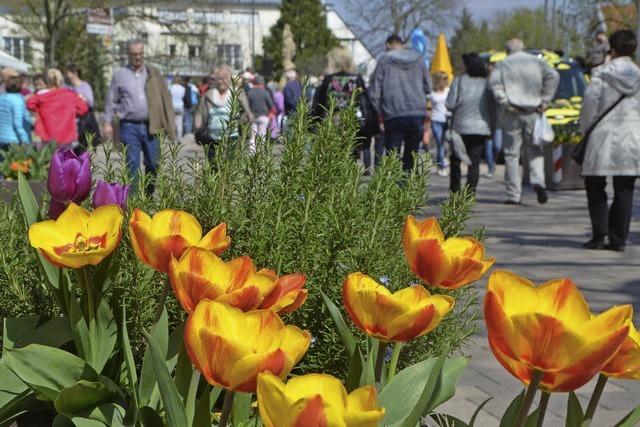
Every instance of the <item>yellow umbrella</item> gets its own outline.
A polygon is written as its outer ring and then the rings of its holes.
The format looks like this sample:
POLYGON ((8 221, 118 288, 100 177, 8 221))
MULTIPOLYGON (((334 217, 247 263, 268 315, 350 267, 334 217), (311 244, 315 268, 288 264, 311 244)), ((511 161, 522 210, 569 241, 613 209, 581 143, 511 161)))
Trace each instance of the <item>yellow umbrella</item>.
POLYGON ((438 40, 431 64, 431 73, 439 72, 443 72, 447 74, 450 82, 453 78, 453 69, 448 50, 446 40, 444 33, 439 33, 438 40))

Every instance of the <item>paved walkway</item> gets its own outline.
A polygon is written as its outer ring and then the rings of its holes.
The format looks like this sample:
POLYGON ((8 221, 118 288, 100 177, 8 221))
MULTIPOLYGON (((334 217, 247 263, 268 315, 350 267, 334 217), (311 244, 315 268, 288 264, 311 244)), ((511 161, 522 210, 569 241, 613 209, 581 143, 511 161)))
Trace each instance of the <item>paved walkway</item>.
MULTIPOLYGON (((481 178, 478 190, 478 200, 470 225, 487 225, 487 254, 497 257, 495 268, 512 270, 538 283, 557 277, 571 277, 584 293, 592 309, 599 312, 615 304, 631 303, 637 314, 640 310, 640 217, 640 209, 636 209, 636 214, 626 252, 622 254, 606 251, 586 251, 579 246, 589 238, 590 225, 586 208, 586 197, 584 191, 549 192, 549 203, 539 206, 533 193, 527 189, 521 206, 503 206, 504 188, 500 175, 492 180, 481 178)), ((498 426, 500 417, 513 397, 521 390, 522 386, 493 358, 487 342, 484 324, 480 324, 480 331, 473 339, 469 349, 464 352, 472 357, 470 364, 459 383, 456 396, 440 409, 467 422, 477 406, 489 397, 494 397, 484 408, 477 421, 476 426, 487 427, 498 426)), ((640 402, 640 382, 610 379, 592 425, 598 427, 612 426, 640 402)), ((564 426, 564 412, 566 405, 566 393, 551 396, 549 411, 545 420, 545 426, 564 426)), ((430 192, 432 196, 431 207, 446 197, 448 180, 433 174, 431 181, 430 192)), ((577 393, 585 406, 596 382, 592 381, 577 393)), ((475 285, 484 296, 485 280, 475 285)), ((640 208, 640 197, 636 196, 636 208, 640 208)), ((503 171, 499 166, 498 175, 503 171)))

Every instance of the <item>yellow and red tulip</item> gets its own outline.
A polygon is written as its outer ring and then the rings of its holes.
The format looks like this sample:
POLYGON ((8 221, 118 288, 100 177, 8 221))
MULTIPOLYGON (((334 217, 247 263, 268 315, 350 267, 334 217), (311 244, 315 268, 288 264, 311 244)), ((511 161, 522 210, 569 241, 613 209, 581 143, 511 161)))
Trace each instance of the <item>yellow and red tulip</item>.
POLYGON ((435 217, 419 221, 413 216, 408 216, 404 224, 403 237, 403 245, 406 259, 412 271, 422 280, 430 286, 449 289, 455 289, 469 284, 480 279, 495 262, 495 258, 484 258, 484 246, 478 241, 470 237, 453 237, 446 239, 435 217))
POLYGON ((194 216, 184 211, 169 209, 157 212, 152 218, 141 210, 135 209, 129 222, 129 231, 132 245, 136 254, 141 261, 159 271, 166 273, 172 256, 178 258, 190 247, 195 246, 220 254, 228 248, 230 243, 230 238, 226 233, 226 224, 222 223, 211 230, 203 238, 201 226, 194 216))
POLYGON ((100 207, 90 212, 72 202, 55 220, 48 220, 32 224, 29 230, 30 245, 37 249, 50 263, 57 266, 77 269, 89 265, 97 265, 116 249, 121 239, 123 216, 121 209, 117 205, 112 205, 100 207))
POLYGON ((372 385, 359 388, 348 394, 340 381, 334 377, 326 374, 310 374, 292 378, 286 384, 278 377, 269 373, 263 373, 258 376, 257 391, 258 406, 263 424, 268 427, 377 427, 384 416, 386 410, 378 406, 376 389, 372 385))
POLYGON ((210 384, 224 387, 231 390, 251 393, 256 391, 256 382, 258 374, 262 372, 270 372, 282 378, 286 377, 297 362, 301 359, 308 349, 311 339, 310 333, 295 326, 285 325, 278 315, 270 310, 258 310, 245 313, 238 309, 216 301, 203 300, 197 306, 186 322, 184 334, 185 347, 192 362, 210 384))
POLYGON ((295 274, 278 278, 273 271, 265 269, 257 271, 252 260, 248 257, 242 257, 226 262, 207 250, 197 247, 191 247, 177 260, 173 256, 169 268, 169 278, 175 294, 184 309, 190 314, 202 299, 214 300, 248 311, 260 308, 286 313, 293 311, 305 301, 308 291, 303 288, 306 280, 304 275, 295 274))
POLYGON ((421 336, 433 330, 452 309, 454 305, 454 299, 448 296, 440 295, 432 295, 423 287, 419 285, 402 289, 392 294, 389 290, 365 274, 358 272, 349 275, 345 280, 343 286, 343 302, 349 316, 358 328, 369 335, 384 341, 405 342, 421 336))
POLYGON ((484 315, 488 333, 489 343, 495 357, 509 372, 525 384, 529 384, 535 370, 542 373, 540 388, 549 392, 567 392, 579 388, 597 374, 620 348, 628 334, 632 308, 628 305, 614 307, 593 317, 585 300, 573 282, 568 279, 551 280, 538 287, 525 278, 506 271, 496 271, 490 276, 484 304, 484 315))
POLYGON ((629 334, 616 354, 604 367, 601 372, 610 377, 625 379, 631 379, 640 380, 640 333, 635 327, 631 321, 629 321, 629 334))

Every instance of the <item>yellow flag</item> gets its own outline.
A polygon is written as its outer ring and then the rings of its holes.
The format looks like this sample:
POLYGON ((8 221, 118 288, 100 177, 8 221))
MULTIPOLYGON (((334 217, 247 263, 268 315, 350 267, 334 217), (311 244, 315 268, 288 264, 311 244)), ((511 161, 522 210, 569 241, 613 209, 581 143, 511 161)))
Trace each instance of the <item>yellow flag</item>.
POLYGON ((438 37, 438 41, 436 47, 431 63, 431 73, 439 72, 443 72, 447 74, 451 83, 453 76, 453 69, 448 50, 446 40, 444 33, 440 33, 438 37))

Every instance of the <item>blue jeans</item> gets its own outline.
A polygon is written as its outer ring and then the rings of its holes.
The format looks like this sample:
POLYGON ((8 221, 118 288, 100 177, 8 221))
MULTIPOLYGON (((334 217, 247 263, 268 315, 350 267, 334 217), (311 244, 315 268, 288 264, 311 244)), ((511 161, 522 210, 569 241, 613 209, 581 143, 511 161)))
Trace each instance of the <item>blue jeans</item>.
MULTIPOLYGON (((384 144, 383 137, 381 134, 374 137, 374 154, 373 165, 378 166, 384 153, 384 144)), ((370 171, 372 170, 371 153, 371 143, 370 140, 368 144, 364 144, 362 149, 363 159, 364 165, 366 170, 370 171)))
POLYGON ((437 150, 436 163, 439 168, 443 168, 445 160, 445 151, 444 134, 447 128, 447 122, 431 121, 431 128, 434 139, 436 143, 437 150))
POLYGON ((149 181, 145 190, 147 194, 152 194, 154 190, 154 186, 153 182, 156 176, 160 155, 160 147, 158 141, 155 136, 149 133, 148 123, 121 121, 120 126, 120 138, 126 149, 126 162, 129 175, 132 180, 132 189, 136 191, 139 177, 139 169, 141 154, 144 154, 144 160, 145 172, 151 175, 151 180, 149 181))
POLYGON ((193 123, 194 119, 193 110, 192 108, 185 108, 183 114, 183 135, 187 135, 193 133, 193 123))
POLYGON ((416 156, 423 137, 424 127, 424 117, 410 116, 412 117, 398 117, 385 121, 384 125, 385 129, 384 136, 385 147, 388 154, 395 153, 397 156, 404 141, 403 170, 407 171, 412 169, 414 165, 414 152, 416 156))
POLYGON ((496 129, 492 138, 487 139, 485 142, 485 156, 490 173, 494 173, 496 165, 496 161, 500 151, 502 148, 502 129, 496 129))

